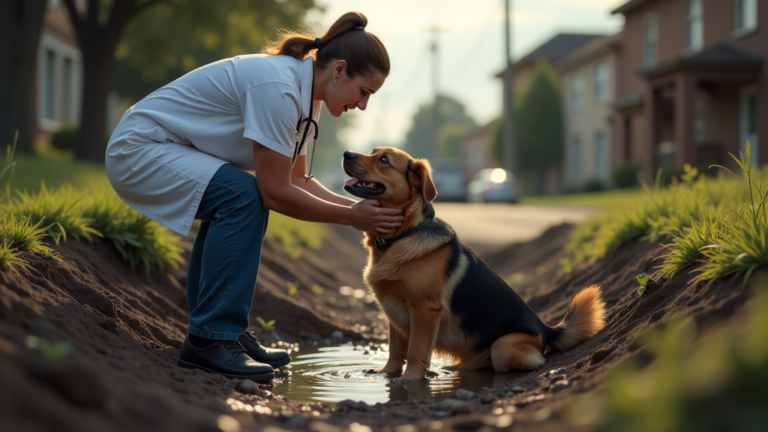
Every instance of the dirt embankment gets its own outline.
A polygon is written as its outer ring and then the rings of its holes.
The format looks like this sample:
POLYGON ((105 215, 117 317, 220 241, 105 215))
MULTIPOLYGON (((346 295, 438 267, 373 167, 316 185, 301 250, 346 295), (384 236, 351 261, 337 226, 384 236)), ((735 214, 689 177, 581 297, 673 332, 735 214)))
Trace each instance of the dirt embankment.
MULTIPOLYGON (((593 265, 582 265, 565 275, 557 261, 563 256, 569 224, 552 228, 536 239, 487 253, 487 262, 509 282, 549 325, 558 323, 572 297, 584 286, 601 283, 609 311, 606 328, 592 339, 565 353, 548 353, 546 366, 479 393, 460 404, 439 406, 428 401, 374 405, 343 403, 336 407, 287 401, 266 393, 248 396, 234 391, 237 381, 206 373, 177 368, 175 364, 186 330, 185 268, 173 272, 174 280, 159 272, 146 276, 129 268, 110 245, 72 242, 54 248, 65 258, 62 263, 24 254, 38 273, 20 276, 0 271, 0 422, 5 430, 103 431, 108 430, 208 431, 261 430, 271 425, 289 429, 335 430, 355 422, 377 429, 409 424, 424 430, 446 429, 515 428, 529 422, 557 422, 557 409, 573 394, 599 388, 607 367, 630 355, 653 360, 635 340, 636 330, 664 322, 672 310, 684 310, 704 325, 726 319, 745 304, 749 294, 736 281, 693 286, 688 275, 652 282, 643 296, 636 294, 634 276, 642 272, 652 273, 661 248, 635 243, 622 247, 610 258, 593 265), (27 334, 73 344, 74 352, 55 362, 44 360, 39 353, 24 346, 27 334), (546 372, 562 368, 566 383, 554 386, 546 372)), ((349 339, 385 340, 384 324, 369 297, 341 293, 338 287, 363 288, 361 274, 366 257, 356 232, 333 227, 321 251, 308 251, 294 261, 276 243, 265 244, 252 318, 276 319, 276 330, 265 334, 265 339, 297 342, 327 338, 338 329, 349 339), (290 295, 289 284, 297 286, 297 293, 290 295)))

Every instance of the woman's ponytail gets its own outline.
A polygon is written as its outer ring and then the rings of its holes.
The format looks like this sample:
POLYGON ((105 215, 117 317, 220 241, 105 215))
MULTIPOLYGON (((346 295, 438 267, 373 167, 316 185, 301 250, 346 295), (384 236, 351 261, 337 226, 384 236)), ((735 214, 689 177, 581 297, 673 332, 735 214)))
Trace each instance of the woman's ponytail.
POLYGON ((261 52, 273 55, 287 55, 300 59, 304 59, 314 51, 317 63, 323 68, 329 65, 331 61, 343 59, 347 61, 347 74, 351 79, 358 75, 367 75, 375 71, 388 76, 390 69, 390 64, 388 54, 382 42, 374 35, 365 30, 369 20, 362 13, 356 12, 348 12, 335 21, 322 37, 316 39, 307 31, 280 31, 280 40, 269 43, 261 52))

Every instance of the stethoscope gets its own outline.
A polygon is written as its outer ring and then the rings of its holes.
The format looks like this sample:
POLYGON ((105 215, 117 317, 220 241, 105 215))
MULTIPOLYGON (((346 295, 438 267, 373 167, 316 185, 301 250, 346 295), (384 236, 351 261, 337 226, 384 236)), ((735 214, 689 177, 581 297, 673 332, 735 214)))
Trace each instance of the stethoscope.
MULTIPOLYGON (((304 145, 311 126, 314 126, 314 140, 308 174, 304 175, 305 182, 307 182, 314 177, 312 174, 313 161, 317 143, 319 130, 317 122, 312 117, 313 105, 313 101, 311 101, 310 108, 310 116, 301 120, 301 115, 296 127, 296 134, 295 149, 292 161, 292 170, 293 170, 299 154, 304 145), (303 122, 307 123, 300 142, 299 141, 299 136, 301 127, 303 122)), ((312 79, 311 95, 314 95, 314 78, 312 79)))

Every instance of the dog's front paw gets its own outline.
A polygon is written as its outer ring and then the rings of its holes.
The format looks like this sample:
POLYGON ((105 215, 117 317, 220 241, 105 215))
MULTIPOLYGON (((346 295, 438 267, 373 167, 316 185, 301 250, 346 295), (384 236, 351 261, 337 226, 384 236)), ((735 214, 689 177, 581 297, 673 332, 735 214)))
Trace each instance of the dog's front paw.
POLYGON ((406 368, 406 370, 400 378, 402 380, 417 380, 424 379, 426 374, 426 372, 425 371, 421 371, 410 368, 406 368))
POLYGON ((388 365, 383 368, 379 369, 374 369, 373 372, 379 374, 377 373, 394 374, 398 374, 402 372, 402 367, 390 366, 388 365))

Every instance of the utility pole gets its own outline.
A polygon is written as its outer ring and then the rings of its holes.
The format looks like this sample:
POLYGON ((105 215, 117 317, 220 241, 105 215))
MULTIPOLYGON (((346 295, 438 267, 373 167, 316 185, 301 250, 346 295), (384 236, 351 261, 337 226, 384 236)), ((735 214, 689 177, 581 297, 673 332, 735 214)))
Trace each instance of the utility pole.
POLYGON ((505 48, 506 68, 504 72, 504 81, 503 110, 504 114, 503 121, 503 162, 504 168, 512 171, 515 175, 519 175, 517 172, 514 119, 514 99, 513 66, 511 56, 511 22, 510 18, 511 10, 511 0, 505 0, 505 48))
POLYGON ((432 33, 431 49, 430 49, 432 57, 432 84, 433 90, 432 125, 432 152, 431 157, 437 157, 439 154, 439 150, 437 140, 437 130, 439 126, 439 110, 438 106, 439 86, 439 62, 438 33, 445 30, 441 28, 436 24, 434 23, 427 29, 432 33))

